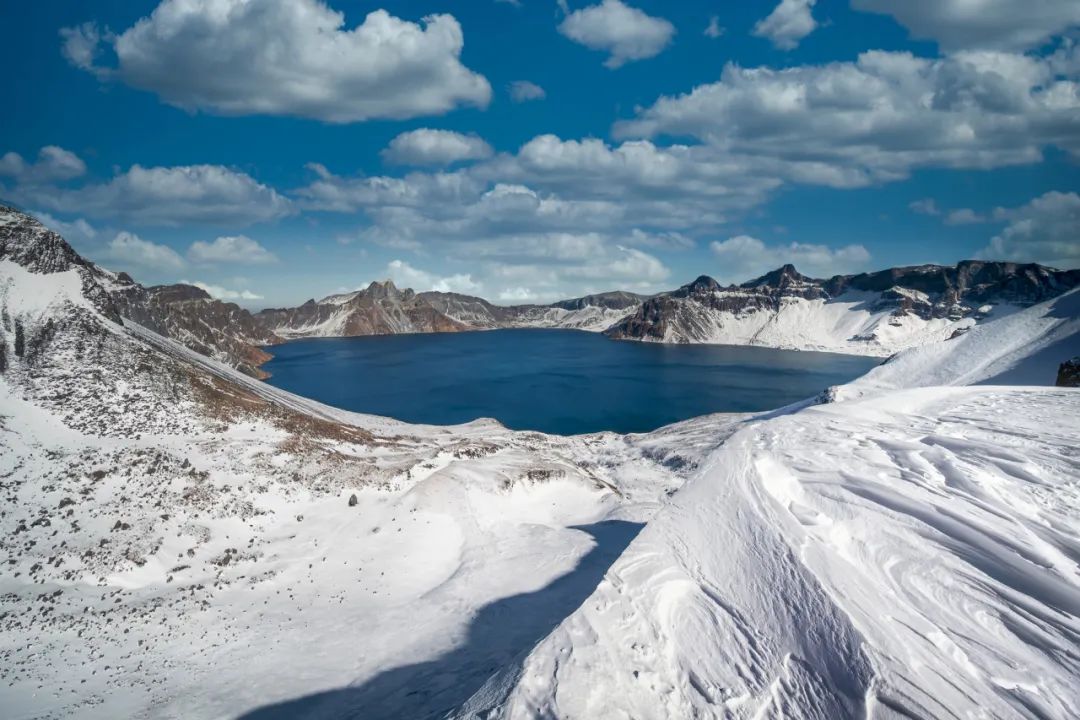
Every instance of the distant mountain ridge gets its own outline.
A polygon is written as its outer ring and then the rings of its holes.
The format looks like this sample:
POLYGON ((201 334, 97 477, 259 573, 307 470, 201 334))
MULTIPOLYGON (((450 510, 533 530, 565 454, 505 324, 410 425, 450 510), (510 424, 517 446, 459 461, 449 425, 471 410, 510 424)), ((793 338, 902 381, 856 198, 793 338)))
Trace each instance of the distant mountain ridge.
POLYGON ((56 272, 77 267, 83 278, 84 294, 103 314, 116 322, 131 321, 260 379, 267 376, 259 367, 272 357, 264 348, 294 338, 470 331, 503 328, 564 328, 603 332, 612 339, 670 343, 717 343, 888 356, 901 349, 949 339, 968 330, 975 322, 1047 300, 1080 284, 1080 270, 1061 271, 1034 264, 964 261, 954 266, 922 265, 820 279, 802 275, 790 264, 738 285, 723 285, 705 274, 673 291, 650 296, 621 291, 593 294, 548 304, 500 306, 478 297, 455 293, 399 289, 390 280, 374 282, 364 289, 332 295, 292 308, 272 308, 253 313, 234 304, 216 300, 200 288, 184 284, 144 287, 125 273, 112 273, 80 257, 62 238, 25 213, 0 206, 0 260, 10 259, 36 272, 56 272))
POLYGON ((904 348, 946 339, 964 331, 984 317, 1041 302, 1080 285, 1080 270, 1060 271, 1034 264, 964 261, 954 266, 922 265, 851 275, 840 275, 822 280, 802 275, 790 264, 740 285, 724 286, 704 275, 674 291, 649 298, 632 314, 605 331, 609 337, 657 342, 743 344, 798 349, 833 351, 885 356, 904 348))

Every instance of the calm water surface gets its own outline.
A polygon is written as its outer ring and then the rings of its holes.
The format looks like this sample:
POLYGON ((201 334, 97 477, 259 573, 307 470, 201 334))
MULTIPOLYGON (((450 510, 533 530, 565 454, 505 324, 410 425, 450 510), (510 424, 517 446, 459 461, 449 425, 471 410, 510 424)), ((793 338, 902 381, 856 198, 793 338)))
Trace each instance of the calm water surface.
POLYGON ((641 432, 707 413, 759 411, 776 408, 811 396, 829 386, 855 379, 880 361, 876 359, 825 353, 799 352, 750 347, 660 344, 613 341, 596 334, 578 331, 525 329, 477 332, 299 340, 267 349, 276 356, 263 368, 271 373, 270 384, 342 409, 383 415, 414 423, 455 424, 483 417, 494 417, 510 428, 569 434, 598 431, 641 432))

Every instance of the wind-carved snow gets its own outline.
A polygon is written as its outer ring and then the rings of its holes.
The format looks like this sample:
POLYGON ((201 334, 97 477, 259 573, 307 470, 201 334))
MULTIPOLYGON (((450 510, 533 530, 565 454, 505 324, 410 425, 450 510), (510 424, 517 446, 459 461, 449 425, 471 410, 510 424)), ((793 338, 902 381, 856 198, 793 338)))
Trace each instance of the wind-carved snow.
POLYGON ((811 408, 749 427, 730 438, 648 526, 613 567, 594 595, 531 654, 520 672, 493 680, 462 715, 496 707, 496 717, 786 717, 827 718, 898 714, 907 716, 1076 717, 1080 710, 1080 570, 1080 489, 1075 449, 1080 433, 1080 392, 1064 389, 930 388, 811 408))

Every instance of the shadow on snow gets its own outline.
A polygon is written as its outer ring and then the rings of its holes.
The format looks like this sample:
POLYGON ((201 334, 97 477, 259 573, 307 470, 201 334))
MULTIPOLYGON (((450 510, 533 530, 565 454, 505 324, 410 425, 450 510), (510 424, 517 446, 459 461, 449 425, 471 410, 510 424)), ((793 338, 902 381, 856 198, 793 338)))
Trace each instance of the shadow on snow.
POLYGON ((572 571, 558 578, 542 589, 501 599, 483 607, 472 621, 464 643, 436 659, 385 671, 362 684, 318 693, 296 699, 268 705, 245 714, 239 720, 331 719, 376 720, 404 718, 418 719, 442 717, 460 707, 496 673, 515 671, 535 645, 584 602, 597 586, 610 566, 642 529, 643 524, 612 520, 573 528, 593 535, 597 545, 582 558, 572 571))

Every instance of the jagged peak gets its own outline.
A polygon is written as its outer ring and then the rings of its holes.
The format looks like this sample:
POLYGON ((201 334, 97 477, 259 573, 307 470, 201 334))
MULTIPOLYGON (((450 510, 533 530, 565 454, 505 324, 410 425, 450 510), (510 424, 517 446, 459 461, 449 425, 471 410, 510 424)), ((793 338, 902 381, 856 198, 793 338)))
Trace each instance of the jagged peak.
POLYGON ((743 283, 740 287, 749 288, 765 286, 779 288, 794 285, 801 285, 815 282, 813 278, 800 274, 794 265, 789 263, 748 282, 743 283))
POLYGON ((683 287, 683 288, 690 291, 701 290, 714 290, 721 287, 717 281, 708 275, 701 275, 697 278, 683 287))

